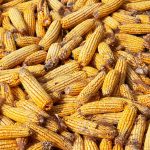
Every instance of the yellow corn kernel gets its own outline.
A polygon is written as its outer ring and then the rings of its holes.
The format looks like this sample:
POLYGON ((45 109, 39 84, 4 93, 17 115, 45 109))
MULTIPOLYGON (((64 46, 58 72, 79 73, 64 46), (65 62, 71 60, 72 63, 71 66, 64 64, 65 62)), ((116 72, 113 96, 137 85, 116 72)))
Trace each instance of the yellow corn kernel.
POLYGON ((3 69, 8 69, 12 68, 21 63, 25 60, 26 57, 39 50, 40 47, 38 45, 32 44, 34 45, 27 46, 20 49, 11 53, 4 57, 0 60, 0 68, 3 69))
POLYGON ((87 0, 77 0, 73 6, 73 11, 76 11, 82 8, 85 4, 87 0))
POLYGON ((98 124, 94 122, 87 120, 86 120, 82 118, 72 117, 68 116, 70 117, 66 117, 65 116, 64 121, 67 126, 68 127, 74 132, 85 135, 94 137, 103 138, 113 139, 116 134, 116 129, 113 128, 109 126, 108 128, 108 126, 100 125, 98 127, 98 124))
POLYGON ((146 118, 144 116, 140 115, 139 115, 136 120, 135 125, 134 125, 130 135, 128 139, 128 141, 125 147, 125 149, 129 150, 132 149, 141 149, 142 143, 144 138, 144 134, 146 129, 146 118))
POLYGON ((5 32, 4 37, 4 39, 5 51, 10 52, 15 51, 16 50, 16 46, 13 34, 12 33, 8 31, 9 32, 5 32))
POLYGON ((147 130, 145 139, 144 144, 144 150, 148 150, 150 147, 150 141, 149 143, 150 139, 150 122, 148 125, 148 129, 147 130))
POLYGON ((0 86, 2 99, 3 97, 5 99, 5 103, 10 105, 13 106, 14 104, 14 99, 12 91, 10 87, 7 83, 1 83, 0 86))
POLYGON ((35 102, 36 105, 42 109, 47 110, 51 109, 51 108, 53 104, 52 99, 50 97, 45 91, 40 84, 32 74, 26 69, 22 68, 20 71, 19 75, 21 83, 22 83, 26 91, 34 102, 35 102))
POLYGON ((86 5, 90 5, 96 3, 100 2, 98 1, 100 0, 87 0, 85 4, 86 5))
POLYGON ((114 18, 110 16, 109 16, 107 17, 102 21, 106 24, 104 25, 106 25, 110 27, 111 29, 116 30, 118 27, 120 23, 118 22, 119 21, 114 18))
POLYGON ((64 39, 65 42, 67 42, 73 38, 74 37, 79 36, 83 36, 87 33, 93 28, 94 24, 94 19, 88 19, 84 21, 79 24, 75 27, 68 33, 67 34, 64 39))
POLYGON ((138 24, 132 23, 134 24, 127 24, 118 26, 118 28, 119 28, 121 33, 134 34, 146 34, 150 32, 150 24, 138 24))
POLYGON ((113 150, 124 150, 122 145, 118 144, 116 144, 113 146, 113 150))
POLYGON ((71 143, 67 140, 63 138, 63 137, 52 131, 45 128, 39 126, 35 124, 31 124, 27 125, 30 126, 28 127, 35 131, 35 133, 36 139, 37 139, 42 142, 43 141, 48 141, 53 143, 54 145, 55 146, 61 149, 66 150, 71 150, 72 148, 72 147, 71 143))
POLYGON ((103 36, 103 26, 101 25, 99 25, 92 34, 89 39, 87 39, 81 50, 80 54, 79 55, 79 59, 78 57, 79 64, 80 62, 82 66, 85 66, 89 64, 97 48, 99 43, 101 40, 103 36))
POLYGON ((131 52, 136 53, 144 51, 146 41, 145 43, 144 39, 139 37, 128 34, 116 34, 116 36, 118 40, 120 45, 124 46, 125 48, 131 52))
POLYGON ((32 111, 27 110, 23 108, 20 108, 12 107, 8 105, 4 104, 1 109, 2 109, 2 114, 11 119, 18 122, 23 123, 28 122, 43 123, 43 118, 32 111))
POLYGON ((114 124, 118 124, 118 122, 122 115, 122 112, 118 112, 120 113, 113 113, 99 114, 93 115, 91 118, 91 120, 99 123, 103 123, 114 124))
POLYGON ((45 35, 41 40, 39 43, 39 45, 43 47, 45 49, 43 50, 48 50, 48 49, 53 42, 55 42, 55 41, 58 37, 61 27, 60 21, 56 20, 52 22, 47 31, 45 35))
POLYGON ((77 108, 77 104, 75 103, 65 103, 67 104, 62 104, 54 106, 53 107, 51 111, 52 114, 57 114, 61 117, 68 116, 68 115, 72 115, 74 112, 75 114, 75 112, 77 108))
POLYGON ((62 18, 61 22, 62 24, 62 28, 66 29, 71 28, 82 22, 92 16, 93 11, 101 5, 100 3, 95 3, 97 4, 93 4, 89 6, 86 6, 77 11, 70 14, 62 18))
POLYGON ((22 89, 18 86, 11 88, 13 95, 15 100, 25 100, 26 99, 26 95, 22 89))
POLYGON ((93 14, 95 18, 102 18, 109 15, 110 14, 115 11, 122 5, 124 1, 122 0, 111 0, 111 1, 105 4, 104 4, 101 6, 96 10, 95 10, 93 14))
POLYGON ((17 125, 8 125, 4 126, 0 126, 0 139, 4 140, 17 138, 22 137, 27 137, 31 135, 31 130, 27 127, 25 127, 17 125))
POLYGON ((136 118, 137 112, 136 106, 135 108, 133 105, 127 105, 124 110, 122 116, 119 121, 118 124, 117 128, 119 132, 119 134, 116 138, 115 141, 116 145, 117 143, 123 145, 130 134, 136 118))
POLYGON ((28 46, 32 44, 38 44, 40 40, 41 39, 37 37, 27 36, 22 36, 24 37, 19 37, 16 39, 15 39, 17 46, 22 47, 28 46))
POLYGON ((10 31, 11 32, 16 32, 17 30, 11 23, 9 17, 5 16, 4 17, 2 23, 3 28, 10 31))
POLYGON ((150 85, 150 78, 144 75, 140 75, 140 77, 145 84, 150 85))
POLYGON ((86 136, 84 136, 84 149, 87 150, 99 150, 97 145, 95 141, 90 137, 86 136))
POLYGON ((142 24, 150 24, 150 19, 149 15, 146 15, 142 14, 140 15, 136 15, 136 17, 140 20, 142 24))
POLYGON ((40 81, 45 81, 45 82, 50 80, 58 76, 60 76, 73 73, 73 72, 81 70, 80 69, 80 68, 79 64, 75 61, 68 63, 60 66, 57 68, 53 70, 48 72, 47 74, 40 78, 40 81))
POLYGON ((17 102, 16 101, 16 106, 19 107, 21 107, 27 110, 32 111, 44 117, 48 118, 49 116, 47 113, 35 105, 32 101, 26 100, 21 100, 17 102))
POLYGON ((109 71, 104 80, 104 82, 102 86, 102 92, 104 96, 109 96, 113 93, 114 89, 118 84, 119 80, 118 81, 119 77, 119 72, 116 70, 113 70, 109 71))
POLYGON ((3 150, 14 150, 12 149, 17 150, 19 150, 19 148, 17 144, 16 140, 11 139, 13 140, 10 139, 8 140, 0 140, 0 149, 3 150))
POLYGON ((9 17, 11 21, 16 28, 19 32, 24 34, 27 33, 27 27, 25 23, 25 21, 22 15, 21 14, 21 13, 18 9, 14 8, 10 8, 8 14, 9 12, 9 17))
POLYGON ((50 14, 52 18, 53 22, 55 20, 61 20, 62 17, 57 11, 51 10, 50 14))
POLYGON ((1 117, 0 115, 0 126, 10 125, 14 125, 14 123, 11 119, 7 117, 2 115, 1 117))
POLYGON ((42 38, 45 36, 46 32, 44 26, 42 26, 42 24, 38 21, 36 21, 36 36, 42 38))
POLYGON ((65 91, 64 89, 65 94, 73 96, 77 96, 83 89, 88 83, 87 81, 77 81, 73 83, 67 86, 66 85, 65 91))
POLYGON ((72 141, 70 142, 74 142, 75 136, 73 135, 75 134, 68 131, 62 131, 61 134, 62 136, 66 138, 66 139, 72 141))
POLYGON ((77 98, 78 99, 78 103, 82 105, 83 104, 89 101, 92 96, 96 93, 98 92, 98 91, 101 87, 103 83, 106 73, 104 71, 100 72, 90 83, 88 83, 87 87, 86 85, 84 89, 83 87, 83 89, 80 93, 77 98))
POLYGON ((141 11, 145 11, 150 9, 150 1, 140 1, 142 2, 129 3, 125 4, 124 7, 126 10, 134 10, 141 11))
POLYGON ((112 141, 107 139, 102 139, 99 147, 100 149, 101 150, 112 150, 112 141))
POLYGON ((51 116, 46 120, 45 124, 44 128, 45 127, 50 130, 54 132, 57 132, 61 130, 61 128, 59 120, 58 121, 57 117, 53 116, 51 116))
POLYGON ((125 24, 139 23, 140 23, 140 20, 136 17, 135 17, 128 15, 118 12, 114 12, 116 13, 113 13, 112 17, 120 23, 122 24, 127 23, 125 24))
POLYGON ((138 95, 137 97, 137 101, 141 104, 145 106, 150 107, 150 94, 145 94, 147 95, 138 95))
POLYGON ((64 91, 65 87, 70 84, 78 80, 82 80, 86 78, 86 73, 82 71, 77 71, 77 72, 70 74, 57 77, 51 80, 44 84, 43 83, 43 88, 48 92, 55 92, 53 91, 57 92, 61 92, 64 91))
POLYGON ((43 50, 35 52, 27 57, 26 58, 24 61, 24 64, 28 66, 39 64, 44 62, 46 58, 47 54, 47 52, 43 50))
POLYGON ((59 55, 60 60, 64 60, 68 58, 69 58, 69 57, 71 54, 72 50, 78 46, 82 41, 83 40, 82 37, 78 36, 77 37, 73 37, 72 40, 71 40, 64 45, 60 50, 59 55))
POLYGON ((0 82, 5 82, 11 86, 11 87, 16 86, 20 83, 20 81, 18 73, 14 72, 15 73, 8 74, 4 74, 0 75, 0 82))
POLYGON ((80 46, 76 48, 72 51, 72 57, 75 59, 73 60, 78 60, 79 55, 81 50, 83 46, 80 46))
POLYGON ((34 11, 35 9, 36 8, 32 5, 30 6, 24 10, 24 19, 27 26, 27 28, 29 35, 34 36, 36 27, 36 23, 34 11))
POLYGON ((62 3, 60 2, 58 1, 60 0, 48 0, 48 3, 51 8, 55 11, 60 12, 58 13, 63 14, 64 12, 64 7, 62 3))
POLYGON ((80 135, 76 133, 75 138, 76 138, 73 145, 73 150, 84 150, 84 144, 83 139, 80 135))
POLYGON ((108 97, 100 99, 100 101, 91 102, 86 104, 85 104, 79 108, 79 112, 83 115, 88 115, 102 113, 111 113, 120 112, 124 110, 125 103, 124 98, 112 97, 108 97))

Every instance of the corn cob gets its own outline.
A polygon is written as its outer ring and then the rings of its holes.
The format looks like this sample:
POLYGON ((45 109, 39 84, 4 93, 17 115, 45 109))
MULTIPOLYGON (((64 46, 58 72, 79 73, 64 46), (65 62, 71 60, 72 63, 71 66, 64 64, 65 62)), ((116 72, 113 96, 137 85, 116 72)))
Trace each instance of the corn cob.
POLYGON ((99 126, 97 129, 98 124, 91 121, 80 118, 72 117, 65 117, 64 120, 65 124, 73 131, 80 134, 91 136, 93 137, 104 138, 113 139, 116 134, 116 130, 113 128, 107 126, 99 125, 99 126))
POLYGON ((23 67, 20 71, 19 78, 20 76, 20 80, 24 87, 26 91, 35 103, 36 105, 42 109, 48 110, 51 109, 52 105, 52 103, 53 103, 51 98, 50 97, 45 91, 33 75, 26 69, 23 69, 23 67))
POLYGON ((90 137, 86 136, 84 136, 84 149, 87 150, 99 150, 97 145, 95 141, 90 137))
POLYGON ((73 145, 73 150, 84 150, 84 144, 83 139, 80 135, 76 133, 75 138, 76 138, 73 145))
POLYGON ((58 12, 63 15, 64 11, 64 7, 62 3, 57 0, 48 0, 48 3, 49 5, 53 10, 58 12))
POLYGON ((11 53, 8 55, 4 57, 0 60, 0 68, 3 69, 9 69, 23 62, 27 56, 31 55, 32 53, 38 51, 40 47, 38 45, 32 44, 34 45, 27 46, 20 49, 11 53))
POLYGON ((131 131, 134 124, 137 113, 137 111, 136 107, 135 107, 132 105, 127 105, 124 110, 122 116, 119 121, 117 128, 119 132, 119 135, 116 137, 115 141, 116 145, 117 143, 123 145, 126 140, 130 134, 131 131), (124 121, 125 120, 127 121, 124 121))
POLYGON ((62 16, 57 12, 53 10, 50 12, 50 16, 51 15, 53 21, 56 20, 61 20, 62 16))
POLYGON ((136 15, 136 17, 140 20, 142 24, 149 24, 150 18, 148 15, 143 15, 145 14, 141 15, 143 14, 139 15, 136 15))
POLYGON ((96 18, 102 18, 109 15, 110 14, 115 11, 122 5, 124 1, 122 0, 111 0, 111 1, 105 4, 104 4, 101 6, 95 11, 94 10, 93 16, 96 18))
POLYGON ((103 98, 99 101, 92 102, 85 104, 79 108, 79 112, 83 115, 88 115, 102 113, 109 113, 122 112, 120 111, 124 110, 125 102, 123 98, 113 97, 105 97, 107 98, 103 98))
POLYGON ((1 27, 0 28, 0 48, 4 48, 4 39, 5 29, 1 27))
POLYGON ((31 135, 31 132, 29 128, 16 125, 8 125, 4 126, 0 126, 0 139, 6 140, 9 139, 17 138, 22 137, 27 137, 31 135))
POLYGON ((99 123, 103 123, 114 124, 118 124, 118 122, 122 115, 122 112, 118 113, 113 113, 99 114, 93 115, 91 118, 91 120, 99 123))
POLYGON ((65 94, 73 96, 77 96, 83 89, 88 83, 87 81, 79 81, 75 82, 67 86, 66 85, 65 91, 64 89, 65 94))
POLYGON ((150 85, 150 78, 148 78, 148 77, 144 75, 140 75, 141 80, 145 83, 145 84, 150 85))
POLYGON ((104 28, 107 34, 113 34, 114 32, 113 31, 108 25, 104 24, 104 28))
POLYGON ((127 143, 125 149, 129 150, 131 149, 135 149, 133 148, 137 149, 141 149, 142 143, 143 140, 146 127, 146 118, 144 116, 140 115, 137 117, 137 119, 131 133, 131 135, 130 135, 127 143))
POLYGON ((113 92, 114 89, 117 85, 119 81, 118 79, 119 77, 119 72, 116 70, 113 70, 109 71, 104 80, 104 82, 102 86, 102 92, 104 96, 110 96, 113 92))
POLYGON ((26 0, 14 0, 10 1, 6 3, 1 5, 2 8, 4 9, 15 6, 16 5, 25 1, 26 0))
POLYGON ((134 10, 141 11, 145 11, 150 9, 150 1, 140 1, 142 2, 129 3, 125 4, 124 7, 126 10, 134 10))
POLYGON ((41 39, 37 37, 27 36, 22 36, 24 37, 19 37, 16 39, 15 39, 17 46, 22 47, 28 46, 32 44, 38 44, 40 40, 41 39))
POLYGON ((78 57, 79 64, 80 62, 82 66, 85 66, 89 64, 96 50, 96 47, 97 49, 99 43, 103 36, 103 26, 101 25, 99 25, 95 30, 93 34, 91 35, 89 39, 87 39, 84 45, 81 50, 80 54, 79 55, 79 59, 78 57))
POLYGON ((11 21, 16 28, 20 33, 25 34, 27 31, 27 27, 25 23, 25 19, 24 21, 22 14, 21 16, 21 13, 18 9, 14 8, 9 9, 9 10, 8 14, 9 12, 9 17, 11 21))
POLYGON ((84 89, 83 87, 83 89, 80 93, 77 98, 79 102, 80 105, 81 103, 81 105, 89 101, 89 100, 94 94, 98 92, 98 91, 101 87, 103 83, 105 76, 105 72, 103 71, 101 72, 89 83, 88 84, 84 89))
POLYGON ((29 147, 27 150, 36 150, 47 149, 51 149, 52 147, 52 143, 47 141, 42 142, 44 141, 37 143, 29 147))
POLYGON ((136 53, 144 51, 145 45, 144 47, 145 43, 144 39, 139 37, 127 34, 116 34, 117 39, 119 40, 119 44, 123 46, 129 50, 130 51, 134 53, 136 53))
POLYGON ((72 103, 77 103, 77 96, 64 95, 63 97, 62 95, 62 98, 59 102, 59 104, 72 103))
POLYGON ((118 144, 116 144, 113 146, 113 150, 124 150, 122 145, 118 144))
POLYGON ((13 73, 11 74, 4 74, 0 75, 0 82, 5 82, 11 86, 11 87, 14 86, 18 85, 20 82, 18 73, 13 73))
POLYGON ((75 103, 65 103, 67 104, 62 104, 54 106, 53 105, 52 112, 50 113, 55 114, 57 114, 61 117, 67 116, 72 114, 75 113, 75 112, 77 108, 77 104, 75 103))
POLYGON ((78 60, 79 55, 81 50, 83 46, 80 46, 76 48, 72 51, 72 57, 75 59, 73 60, 78 60))
POLYGON ((79 65, 76 61, 72 61, 74 62, 71 62, 67 64, 61 66, 51 71, 50 71, 39 80, 42 81, 48 81, 58 76, 65 75, 66 74, 70 74, 76 71, 79 71, 80 69, 79 65))
POLYGON ((107 139, 102 139, 99 147, 100 149, 101 150, 112 150, 112 141, 107 139))
POLYGON ((142 52, 144 53, 141 53, 140 58, 141 56, 142 61, 147 64, 150 64, 150 54, 145 52, 146 53, 142 52))
POLYGON ((100 0, 87 0, 85 4, 86 5, 90 5, 96 3, 100 2, 98 1, 100 0))
POLYGON ((147 95, 141 95, 137 96, 137 101, 141 104, 145 106, 150 107, 150 94, 145 94, 147 95))
POLYGON ((61 22, 62 24, 62 28, 66 29, 71 28, 82 22, 92 16, 93 11, 101 5, 100 3, 95 3, 97 4, 93 4, 89 6, 86 6, 77 11, 70 14, 62 18, 61 22))
POLYGON ((140 23, 140 20, 136 17, 135 17, 128 15, 118 12, 114 12, 116 13, 113 13, 112 17, 120 23, 122 24, 126 23, 125 24, 140 23))
POLYGON ((93 27, 94 25, 94 19, 88 19, 84 21, 80 23, 80 24, 75 27, 68 33, 67 34, 64 39, 65 42, 67 42, 73 38, 74 37, 78 36, 82 36, 89 32, 93 27))
POLYGON ((102 21, 106 24, 104 25, 106 25, 110 27, 111 29, 116 30, 118 27, 120 23, 118 22, 119 21, 114 18, 109 16, 107 17, 102 21))
POLYGON ((42 110, 38 107, 31 101, 27 100, 20 100, 22 101, 18 101, 16 104, 16 106, 20 108, 21 107, 27 110, 32 111, 44 117, 48 118, 49 116, 46 112, 42 110))
POLYGON ((42 38, 44 37, 46 33, 45 29, 39 21, 36 21, 36 36, 42 38))
POLYGON ((145 139, 144 144, 144 150, 148 150, 150 148, 150 144, 149 140, 150 136, 150 122, 148 125, 148 129, 147 130, 145 139))
POLYGON ((48 50, 48 49, 53 42, 55 42, 55 41, 58 37, 61 27, 60 21, 56 20, 52 22, 47 31, 45 35, 41 40, 39 43, 39 45, 43 47, 45 49, 43 50, 48 50))
POLYGON ((6 99, 5 100, 5 104, 6 103, 12 106, 14 105, 14 99, 11 88, 10 87, 7 83, 1 83, 0 86, 2 98, 6 99))
POLYGON ((9 17, 5 16, 3 19, 2 24, 3 28, 10 31, 11 32, 16 32, 17 30, 11 23, 9 17))
POLYGON ((86 72, 88 77, 92 77, 97 75, 98 74, 98 70, 96 68, 88 66, 85 66, 85 68, 84 66, 82 70, 86 72))
POLYGON ((19 148, 16 142, 16 140, 12 140, 14 139, 10 140, 0 140, 0 149, 3 150, 19 150, 19 148))
POLYGON ((111 1, 112 0, 101 0, 103 4, 104 3, 107 3, 111 1))
POLYGON ((51 80, 44 84, 43 83, 43 88, 48 92, 52 92, 57 91, 55 92, 60 92, 64 91, 65 87, 70 84, 78 80, 82 80, 86 78, 86 73, 82 71, 78 71, 72 74, 65 75, 63 76, 57 77, 51 80))
POLYGON ((41 123, 43 122, 43 118, 32 111, 27 110, 23 108, 18 108, 12 107, 8 105, 4 104, 2 107, 2 114, 13 120, 21 123, 30 122, 41 123))
POLYGON ((62 130, 61 135, 64 137, 68 140, 72 142, 74 142, 75 137, 74 134, 68 131, 63 131, 62 130))
POLYGON ((35 52, 27 57, 26 58, 24 61, 24 64, 30 66, 30 65, 34 65, 39 64, 44 62, 46 58, 47 52, 46 53, 43 49, 42 51, 39 51, 35 52))
POLYGON ((48 141, 53 143, 54 145, 55 146, 63 150, 71 150, 72 148, 72 147, 71 143, 67 140, 65 139, 61 136, 56 133, 42 127, 38 126, 35 124, 31 124, 27 125, 30 126, 28 127, 35 131, 36 135, 35 135, 38 140, 41 141, 48 141))
POLYGON ((150 32, 150 25, 148 24, 137 24, 133 23, 135 24, 127 24, 118 26, 118 28, 119 28, 121 33, 134 34, 146 34, 150 32))
POLYGON ((1 117, 0 115, 0 126, 10 125, 14 125, 14 122, 10 119, 7 117, 2 115, 1 117))
POLYGON ((24 10, 24 19, 27 26, 28 31, 29 35, 34 36, 36 27, 36 23, 34 11, 35 9, 36 8, 32 5, 30 6, 24 10))
POLYGON ((73 11, 76 11, 82 8, 85 4, 87 0, 77 0, 73 6, 73 11))
POLYGON ((104 57, 104 56, 98 53, 94 53, 96 54, 93 56, 92 64, 95 65, 93 66, 99 70, 103 70, 104 68, 108 69, 112 69, 114 62, 112 61, 113 60, 107 57, 104 57))
POLYGON ((10 52, 15 51, 16 50, 16 46, 13 34, 10 32, 5 32, 4 37, 5 51, 10 52))

